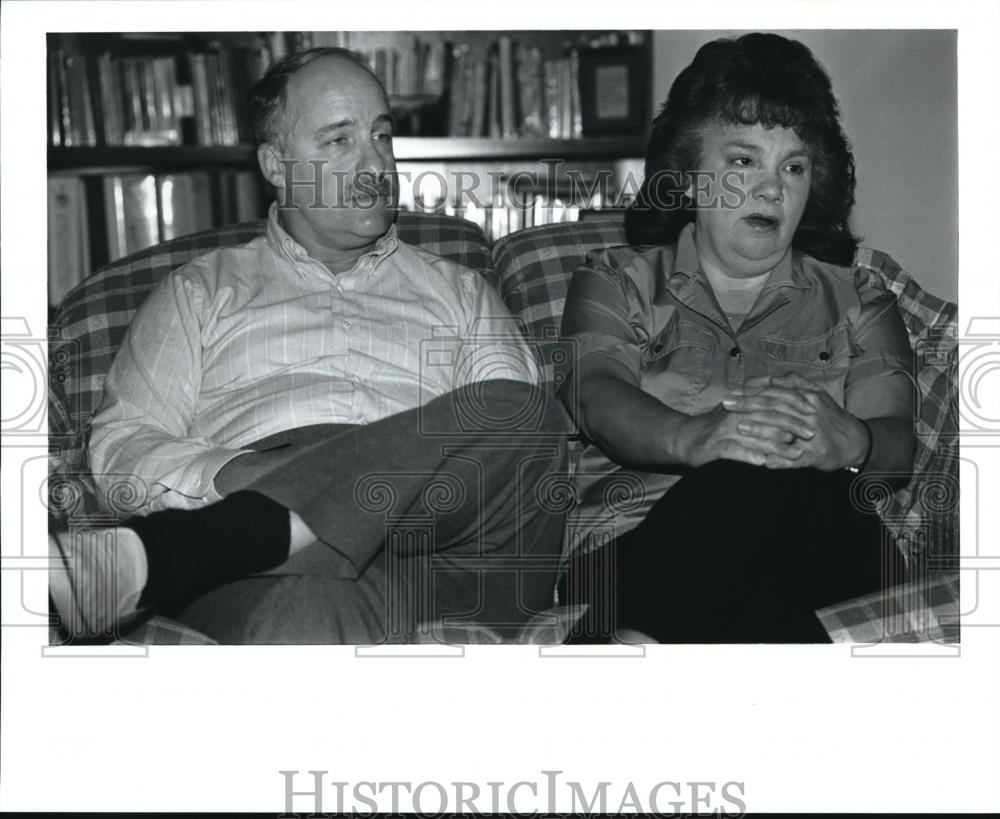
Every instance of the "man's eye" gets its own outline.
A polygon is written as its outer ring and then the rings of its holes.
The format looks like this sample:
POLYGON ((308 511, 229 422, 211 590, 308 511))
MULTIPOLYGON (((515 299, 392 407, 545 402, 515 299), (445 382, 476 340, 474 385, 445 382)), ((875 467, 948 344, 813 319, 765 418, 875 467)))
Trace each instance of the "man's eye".
POLYGON ((335 137, 331 137, 322 144, 325 146, 343 145, 348 142, 348 138, 344 136, 339 136, 335 137))
POLYGON ((752 166, 752 159, 747 156, 736 156, 731 158, 730 162, 733 166, 744 168, 752 166))
POLYGON ((394 136, 390 133, 378 133, 373 136, 376 140, 384 142, 391 142, 394 136))

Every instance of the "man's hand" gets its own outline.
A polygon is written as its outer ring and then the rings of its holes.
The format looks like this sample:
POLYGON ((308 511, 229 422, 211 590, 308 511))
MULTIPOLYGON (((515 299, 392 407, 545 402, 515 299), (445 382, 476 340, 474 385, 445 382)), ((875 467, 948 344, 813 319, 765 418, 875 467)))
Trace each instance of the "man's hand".
POLYGON ((861 421, 837 405, 827 392, 811 381, 797 374, 791 373, 784 376, 747 379, 743 395, 730 397, 723 401, 723 407, 742 419, 737 425, 747 435, 759 435, 760 431, 753 417, 757 414, 789 414, 805 425, 806 433, 796 433, 795 448, 802 450, 799 457, 793 459, 779 452, 767 453, 765 465, 771 468, 813 467, 825 471, 833 471, 851 466, 860 466, 866 455, 868 446, 868 432, 861 421))
POLYGON ((678 438, 678 447, 682 462, 695 468, 716 460, 728 459, 760 466, 770 465, 772 461, 783 464, 795 464, 802 456, 803 450, 797 439, 811 434, 811 427, 799 417, 791 412, 749 410, 737 412, 718 406, 709 412, 688 418, 681 429, 678 438))

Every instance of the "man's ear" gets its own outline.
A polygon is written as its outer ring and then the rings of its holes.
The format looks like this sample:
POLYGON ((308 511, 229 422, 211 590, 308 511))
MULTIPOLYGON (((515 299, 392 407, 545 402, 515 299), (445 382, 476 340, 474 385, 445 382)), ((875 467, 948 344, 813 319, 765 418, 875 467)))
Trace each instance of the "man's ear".
POLYGON ((257 149, 257 158, 263 177, 271 186, 280 190, 285 188, 285 166, 281 161, 281 157, 277 146, 270 143, 263 143, 257 149))

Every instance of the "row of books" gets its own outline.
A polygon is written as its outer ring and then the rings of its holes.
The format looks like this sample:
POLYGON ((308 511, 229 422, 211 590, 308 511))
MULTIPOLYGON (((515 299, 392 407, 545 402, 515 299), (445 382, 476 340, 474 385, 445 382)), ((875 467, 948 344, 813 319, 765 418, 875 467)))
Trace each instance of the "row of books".
POLYGON ((514 42, 509 36, 502 36, 487 50, 462 43, 452 49, 449 77, 448 136, 506 138, 523 137, 578 138, 582 136, 577 52, 573 50, 567 58, 543 59, 541 48, 514 42))
POLYGON ((541 225, 579 221, 582 215, 593 210, 553 196, 539 195, 530 206, 525 207, 511 202, 503 202, 482 206, 471 202, 440 208, 438 212, 463 218, 472 222, 481 228, 488 243, 492 243, 505 236, 521 229, 541 225))
MULTIPOLYGON (((272 61, 307 47, 331 45, 349 48, 364 58, 386 85, 393 106, 408 135, 508 138, 520 137, 579 138, 582 134, 578 47, 567 40, 562 57, 552 58, 552 50, 502 34, 493 38, 478 36, 425 37, 404 33, 325 32, 280 32, 252 36, 240 42, 215 41, 155 54, 77 53, 61 48, 50 50, 47 59, 49 141, 52 146, 189 145, 234 145, 252 142, 245 102, 249 87, 264 74, 272 61)), ((583 47, 604 46, 603 40, 581 41, 583 47)))
MULTIPOLYGON (((257 171, 222 170, 159 174, 126 173, 100 176, 52 175, 48 178, 48 270, 50 307, 58 306, 67 293, 97 266, 168 240, 218 226, 264 218, 270 200, 257 171)), ((489 243, 519 229, 546 224, 577 221, 584 213, 627 205, 620 195, 589 183, 583 186, 501 189, 491 194, 485 204, 472 192, 450 202, 429 201, 405 183, 399 187, 399 207, 404 210, 441 213, 467 219, 481 227, 489 243)))
POLYGON ((274 33, 268 39, 270 49, 276 60, 289 53, 316 47, 338 47, 350 50, 362 57, 382 81, 389 96, 406 98, 421 97, 439 98, 445 93, 446 44, 442 38, 427 39, 411 33, 399 32, 393 34, 338 31, 314 32, 274 33))
POLYGON ((166 174, 126 174, 89 177, 54 175, 48 178, 48 273, 50 306, 57 306, 69 290, 91 273, 95 258, 99 264, 118 259, 164 241, 221 225, 263 218, 266 214, 267 200, 259 174, 254 171, 226 171, 216 172, 201 171, 166 174), (101 245, 95 254, 92 244, 96 239, 101 245))
POLYGON ((244 102, 249 86, 265 72, 271 58, 266 48, 237 47, 217 47, 175 55, 131 56, 68 53, 60 49, 49 53, 47 61, 49 143, 54 146, 81 147, 135 145, 234 145, 252 141, 244 102))

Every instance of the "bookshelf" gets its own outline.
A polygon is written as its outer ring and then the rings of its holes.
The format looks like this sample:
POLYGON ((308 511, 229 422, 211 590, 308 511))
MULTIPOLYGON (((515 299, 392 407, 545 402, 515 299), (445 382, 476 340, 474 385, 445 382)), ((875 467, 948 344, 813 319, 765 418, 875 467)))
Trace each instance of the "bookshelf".
MULTIPOLYGON (((651 85, 651 32, 642 31, 449 31, 441 32, 252 32, 49 34, 48 39, 48 131, 50 300, 57 301, 72 284, 107 262, 180 233, 265 215, 269 196, 258 173, 243 103, 248 88, 273 60, 310 46, 345 46, 362 55, 385 82, 398 126, 394 149, 400 171, 412 174, 468 169, 494 178, 543 169, 544 161, 560 159, 562 171, 590 177, 610 170, 614 187, 637 166, 645 151, 651 85), (580 96, 594 91, 583 75, 596 56, 599 65, 618 53, 627 55, 629 67, 610 65, 619 82, 625 71, 633 93, 632 124, 609 133, 587 122, 580 96)), ((553 209, 499 220, 487 211, 505 207, 495 192, 484 193, 486 208, 466 208, 464 201, 438 200, 435 208, 477 220, 491 239, 539 219, 574 219, 580 208, 558 199, 565 186, 548 182, 553 209)), ((403 207, 427 207, 420 198, 403 202, 403 207)), ((609 203, 607 193, 598 202, 583 205, 601 207, 609 203)))
MULTIPOLYGON (((577 139, 522 138, 507 140, 496 140, 480 137, 399 137, 394 140, 394 151, 397 161, 498 160, 547 157, 609 159, 643 156, 645 148, 646 135, 632 136, 600 136, 577 139)), ((50 171, 73 171, 90 174, 108 173, 129 169, 141 170, 182 169, 208 165, 256 168, 256 160, 252 145, 229 146, 99 147, 48 147, 48 167, 50 171)))

